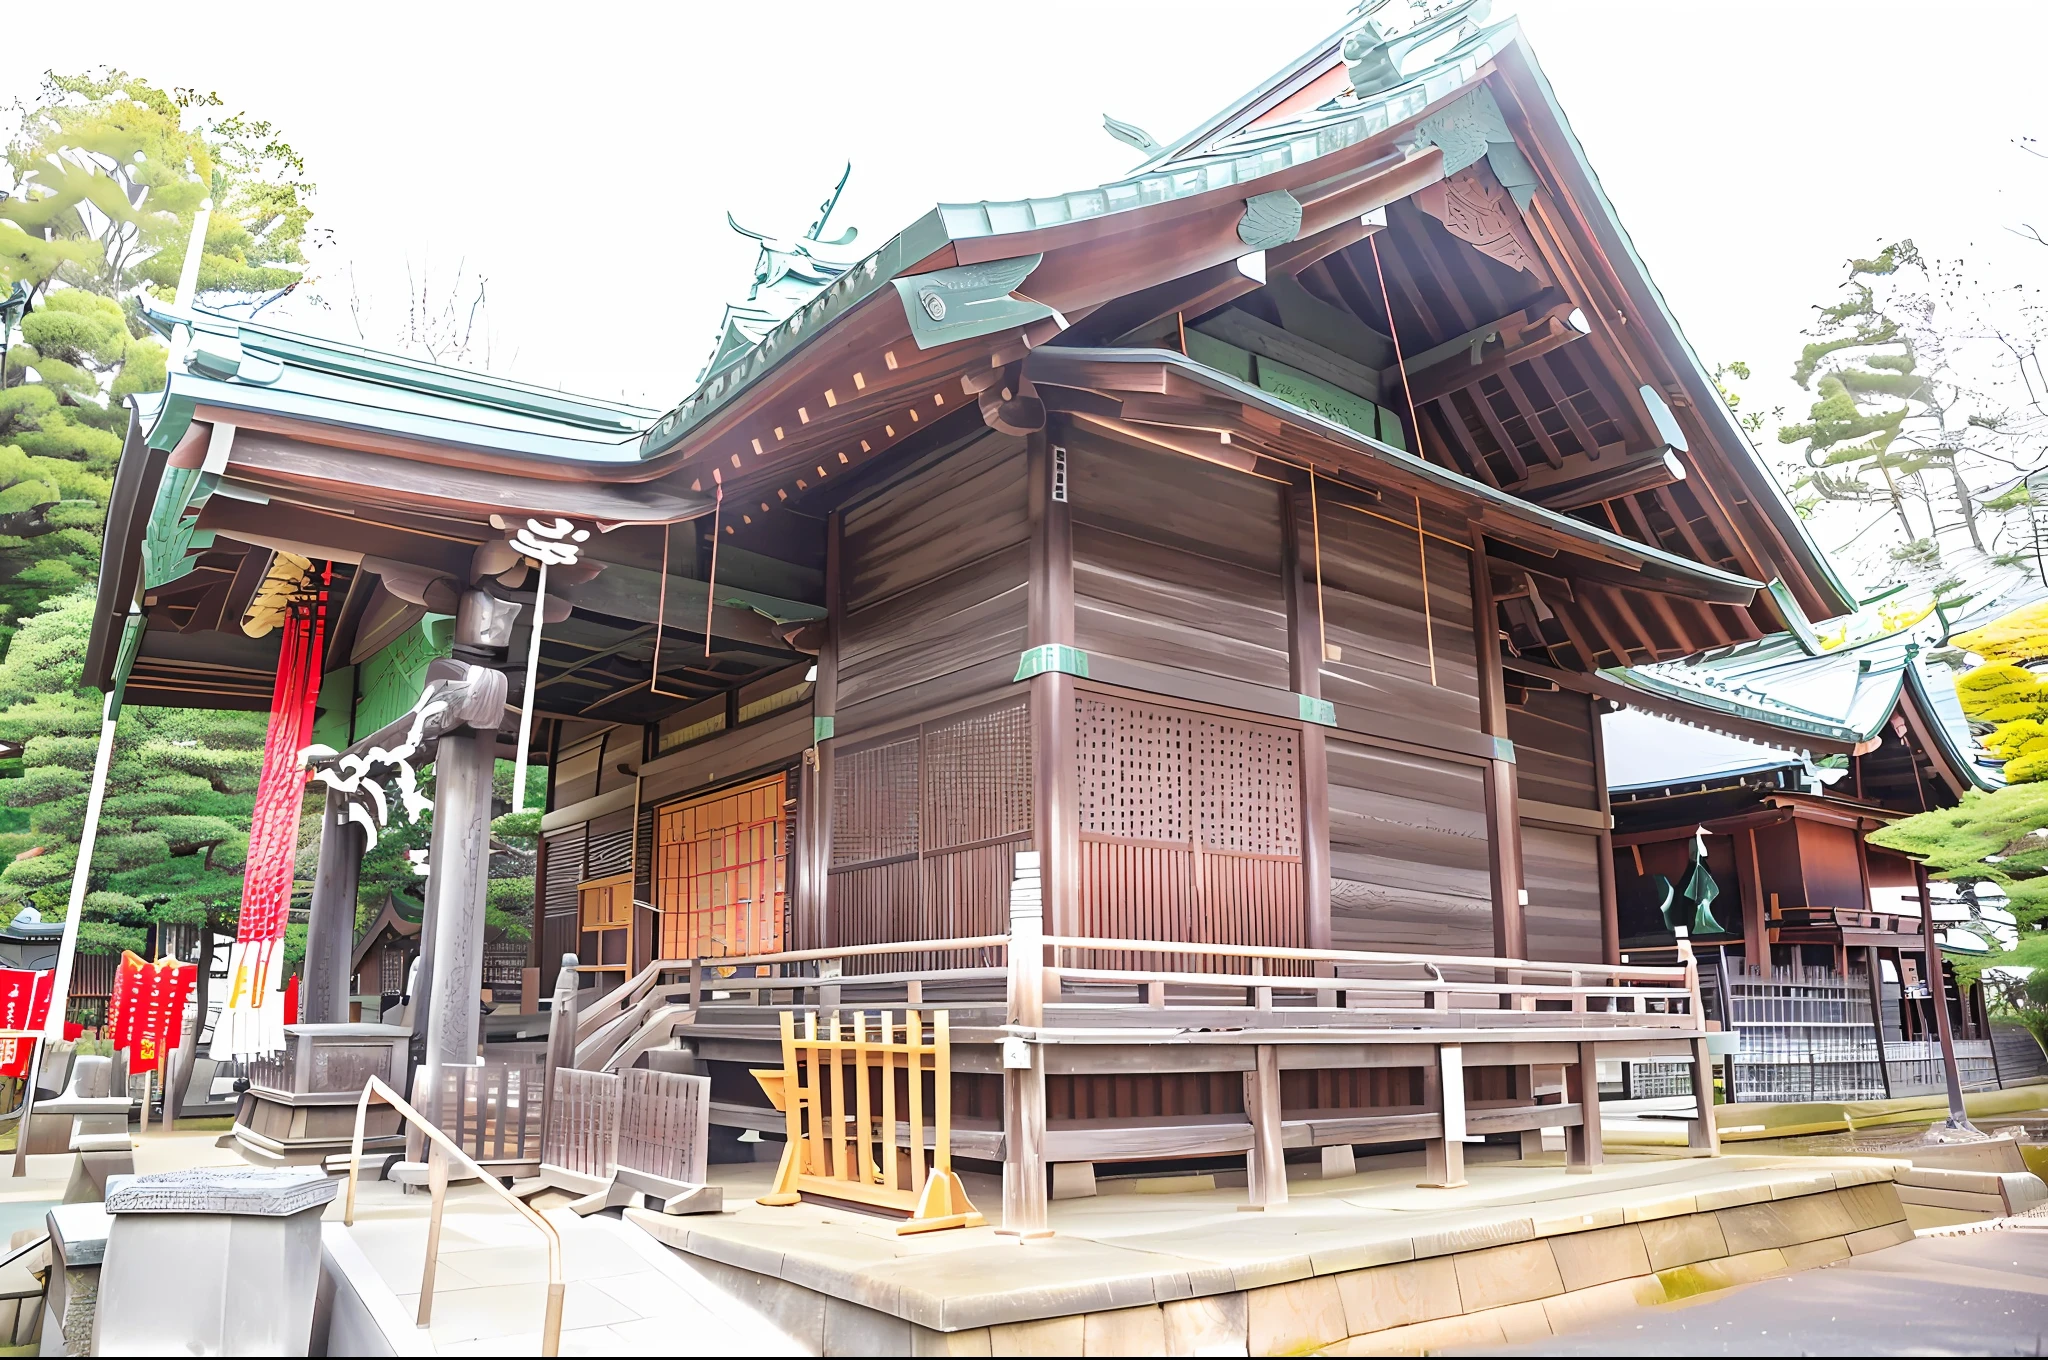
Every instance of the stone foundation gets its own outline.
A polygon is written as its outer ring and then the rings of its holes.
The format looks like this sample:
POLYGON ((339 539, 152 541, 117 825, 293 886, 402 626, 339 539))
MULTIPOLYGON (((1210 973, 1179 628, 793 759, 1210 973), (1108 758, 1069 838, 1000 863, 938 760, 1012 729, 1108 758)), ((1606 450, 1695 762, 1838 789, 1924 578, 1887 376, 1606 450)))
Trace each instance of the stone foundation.
POLYGON ((900 1292, 895 1313, 852 1302, 825 1277, 804 1284, 694 1252, 680 1220, 629 1210, 629 1219, 691 1256, 693 1264, 820 1355, 1173 1355, 1398 1354, 1539 1340, 1606 1315, 1821 1265, 1902 1242, 1913 1235, 1887 1169, 1860 1165, 1820 1174, 1796 1174, 1550 1219, 1502 1217, 1451 1230, 1373 1244, 1342 1259, 1298 1257, 1268 1269, 1235 1271, 1242 1287, 1198 1294, 1186 1274, 1115 1282, 1130 1304, 1055 1313, 1040 1289, 973 1301, 988 1313, 982 1322, 929 1295, 900 1292))

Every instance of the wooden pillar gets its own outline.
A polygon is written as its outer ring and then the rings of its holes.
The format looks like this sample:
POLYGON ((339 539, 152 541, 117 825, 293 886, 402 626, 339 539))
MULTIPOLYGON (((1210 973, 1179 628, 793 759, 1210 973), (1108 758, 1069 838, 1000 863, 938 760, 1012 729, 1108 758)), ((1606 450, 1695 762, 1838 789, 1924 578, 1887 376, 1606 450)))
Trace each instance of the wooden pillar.
POLYGON ((1948 1126, 1965 1128, 1969 1123, 1962 1092, 1947 999, 1947 981, 1932 915, 1927 873, 1923 862, 1915 861, 1915 877, 1922 917, 1927 979, 1937 1038, 1941 1052, 1949 1106, 1948 1126))
MULTIPOLYGON (((1489 874, 1494 916, 1494 948, 1497 955, 1522 958, 1528 954, 1516 768, 1511 757, 1488 760, 1484 800, 1489 830, 1489 874)), ((1483 531, 1476 526, 1471 529, 1471 577, 1481 730, 1501 745, 1508 741, 1504 678, 1501 662, 1497 621, 1483 531)))
MULTIPOLYGON (((1290 684, 1296 692, 1310 700, 1322 699, 1321 672, 1324 655, 1319 538, 1319 509, 1312 484, 1303 478, 1289 488, 1285 509, 1287 598, 1290 646, 1290 684)), ((1299 776, 1301 821, 1300 834, 1305 929, 1303 938, 1309 948, 1331 948, 1332 937, 1328 769, 1324 727, 1306 720, 1301 724, 1299 776)))
MULTIPOLYGON (((499 712, 442 734, 435 749, 435 802, 426 897, 421 982, 426 992, 424 1060, 413 1093, 414 1104, 439 1123, 442 1073, 449 1066, 472 1066, 478 1061, 480 997, 486 913, 492 790, 498 725, 502 718, 502 689, 499 712)), ((458 604, 454 653, 457 663, 490 674, 480 663, 506 644, 517 607, 495 601, 482 590, 469 590, 458 604)))
POLYGON ((350 979, 349 971, 355 927, 357 889, 364 848, 364 832, 346 817, 346 796, 328 788, 324 799, 316 874, 310 902, 303 975, 304 983, 300 1020, 305 1023, 346 1023, 349 1018, 350 979))
POLYGON ((1243 1074, 1245 1108, 1251 1127, 1252 1144, 1247 1156, 1248 1208, 1261 1209, 1287 1203, 1288 1195, 1282 1131, 1282 1107, 1276 1046, 1256 1045, 1254 1068, 1243 1074))
POLYGON ((1433 1086, 1436 1104, 1442 1118, 1442 1136, 1426 1144, 1426 1178, 1422 1185, 1427 1188, 1454 1188, 1466 1184, 1464 1169, 1464 1138, 1466 1134, 1466 1100, 1461 1044, 1438 1045, 1438 1061, 1425 1083, 1427 1093, 1433 1086))
MULTIPOLYGON (((1029 679, 1033 761, 1033 842, 1041 852, 1045 925, 1050 935, 1079 933, 1079 863, 1074 676, 1050 667, 1029 679)), ((1031 536, 1027 645, 1032 648, 1074 646, 1074 611, 1072 535, 1062 424, 1030 435, 1027 458, 1031 536)))
POLYGON ((563 954, 555 981, 546 1040, 542 1091, 542 1146, 546 1147, 549 1121, 553 1118, 553 1096, 557 1071, 574 1067, 575 1058, 579 978, 577 970, 578 960, 576 954, 563 954))
POLYGON ((1879 1071, 1884 1098, 1890 1099, 1892 1094, 1885 1054, 1885 1019, 1881 973, 1881 960, 1878 947, 1872 945, 1865 948, 1868 972, 1868 981, 1879 1071))
POLYGON ((1690 1150, 1705 1155, 1719 1155, 1720 1150, 1717 1125, 1714 1112, 1712 1063, 1705 1038, 1692 1041, 1691 1077, 1695 1095, 1696 1117, 1689 1126, 1688 1139, 1690 1150))
MULTIPOLYGON (((1044 1154, 1046 1114, 1044 1045, 1013 1036, 1003 1039, 1004 1152, 1001 1233, 1025 1237, 1049 1236, 1047 1209, 1047 1172, 1044 1154)), ((1040 880, 1036 876, 1042 856, 1022 851, 1011 895, 1007 1025, 1016 1029, 1037 1029, 1043 1024, 1043 925, 1040 880)))
POLYGON ((1736 857, 1744 925, 1745 971, 1769 979, 1770 952, 1765 898, 1762 886, 1755 828, 1742 829, 1732 837, 1736 857))
POLYGON ((1601 830, 1598 837, 1598 859, 1596 867, 1600 897, 1603 962, 1619 965, 1621 952, 1619 939, 1618 894, 1615 869, 1611 803, 1605 767, 1604 728, 1603 717, 1607 701, 1588 695, 1597 811, 1601 814, 1601 830))
POLYGON ((1596 1052, 1596 1045, 1582 1042, 1577 1047, 1577 1061, 1566 1069, 1567 1101, 1579 1106, 1580 1124, 1566 1130, 1566 1169, 1573 1173, 1588 1173, 1603 1160, 1603 1148, 1596 1052))
POLYGON ((830 511, 826 525, 825 599, 828 617, 826 632, 816 663, 818 676, 813 696, 814 738, 800 778, 803 816, 800 820, 808 829, 806 850, 807 882, 799 908, 801 925, 797 936, 803 947, 827 947, 835 942, 830 912, 830 871, 833 828, 833 781, 834 747, 831 735, 836 713, 838 684, 837 665, 844 614, 843 591, 843 511, 830 511))

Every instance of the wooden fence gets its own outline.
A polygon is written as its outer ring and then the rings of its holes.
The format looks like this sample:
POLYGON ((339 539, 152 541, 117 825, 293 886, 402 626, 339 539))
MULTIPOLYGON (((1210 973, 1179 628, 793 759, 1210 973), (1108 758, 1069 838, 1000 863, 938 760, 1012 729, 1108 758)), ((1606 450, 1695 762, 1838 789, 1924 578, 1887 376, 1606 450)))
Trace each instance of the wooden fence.
POLYGON ((539 1163, 542 1149, 543 1089, 546 1069, 543 1053, 534 1050, 489 1055, 481 1066, 444 1068, 439 1117, 440 1127, 472 1159, 482 1165, 531 1165, 539 1163))
POLYGON ((766 1205, 794 1205, 804 1192, 909 1215, 896 1229, 901 1234, 983 1224, 986 1220, 970 1205, 951 1161, 951 1049, 947 1011, 932 1012, 929 1040, 920 1014, 912 1009, 897 1020, 894 1012, 881 1011, 872 1030, 866 1015, 855 1011, 845 1031, 836 1012, 828 1017, 821 1037, 817 1015, 807 1013, 801 1037, 789 1012, 780 1014, 784 1067, 755 1074, 786 1120, 787 1142, 772 1191, 759 1201, 766 1205), (929 1173, 924 1162, 927 1145, 932 1150, 929 1173))

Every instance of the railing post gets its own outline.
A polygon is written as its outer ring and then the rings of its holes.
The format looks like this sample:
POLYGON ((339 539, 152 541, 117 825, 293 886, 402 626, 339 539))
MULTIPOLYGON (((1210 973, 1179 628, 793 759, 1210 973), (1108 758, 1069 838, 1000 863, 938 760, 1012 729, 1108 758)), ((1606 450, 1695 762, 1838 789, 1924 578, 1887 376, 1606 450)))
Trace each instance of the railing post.
MULTIPOLYGON (((1003 1040, 1004 1112, 1004 1189, 1001 1233, 1023 1237, 1048 1236, 1045 1143, 1044 1045, 1014 1033, 1003 1040)), ((1011 896, 1007 1021, 1012 1030, 1036 1030, 1043 1025, 1043 902, 1038 851, 1019 851, 1011 896)))
POLYGON ((821 1011, 836 1011, 840 1004, 841 989, 835 981, 843 976, 843 960, 836 958, 819 960, 819 977, 823 983, 829 980, 830 985, 821 985, 818 990, 817 1005, 821 1011))
POLYGON ((1251 1128, 1252 1145, 1248 1157, 1249 1208, 1262 1209, 1286 1203, 1288 1198, 1282 1125, 1281 1098, 1276 1046, 1268 1044, 1254 1046, 1254 1068, 1244 1074, 1244 1101, 1251 1128))
POLYGON ((1581 1123, 1566 1130, 1566 1170, 1572 1173, 1588 1173, 1603 1161, 1603 1146, 1596 1053, 1596 1046, 1591 1043, 1577 1044, 1577 1062, 1566 1069, 1567 1101, 1579 1107, 1581 1123))
POLYGON ((578 956, 564 953, 551 1002, 550 1021, 542 1075, 542 1104, 541 1139, 544 1154, 553 1113, 553 1095, 556 1071, 566 1067, 573 1067, 576 1044, 578 983, 578 956))
POLYGON ((1442 1137, 1427 1144, 1425 1188, 1455 1188, 1467 1184, 1464 1169, 1464 1141, 1467 1127, 1461 1044, 1438 1045, 1438 1063, 1435 1071, 1437 1103, 1442 1116, 1442 1137))

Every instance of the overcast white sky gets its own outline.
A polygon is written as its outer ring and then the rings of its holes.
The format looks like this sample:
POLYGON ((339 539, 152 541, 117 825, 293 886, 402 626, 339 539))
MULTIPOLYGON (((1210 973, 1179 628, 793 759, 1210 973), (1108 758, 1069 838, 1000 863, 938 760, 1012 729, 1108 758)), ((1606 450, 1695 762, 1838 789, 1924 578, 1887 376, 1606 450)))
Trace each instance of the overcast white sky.
MULTIPOLYGON (((1351 1, 1035 0, 1028 4, 442 4, 413 2, 212 11, 161 3, 103 3, 0 49, 0 92, 31 94, 41 71, 116 64, 165 85, 198 85, 277 123, 308 159, 336 246, 321 259, 330 313, 296 309, 289 323, 352 338, 346 267, 374 305, 370 343, 390 344, 408 263, 446 278, 459 260, 488 277, 496 370, 530 381, 666 407, 684 395, 708 350, 722 303, 742 292, 753 251, 724 226, 725 211, 770 232, 800 233, 847 158, 855 174, 835 224, 859 226, 861 248, 878 245, 934 203, 1061 192, 1119 176, 1136 157, 1099 128, 1105 111, 1168 139, 1288 61, 1343 20, 1351 1)), ((2048 167, 2014 148, 2015 137, 2048 135, 2036 63, 2048 46, 2048 4, 1626 0, 1496 0, 1495 15, 1518 12, 1592 162, 1689 336, 1706 360, 1747 359, 1759 369, 1756 399, 1802 412, 1808 398, 1784 380, 1812 303, 1831 295, 1847 255, 1908 235, 1932 253, 1980 258, 1985 283, 2039 279, 2048 252, 2007 232, 2022 220, 2048 225, 2048 167)))

